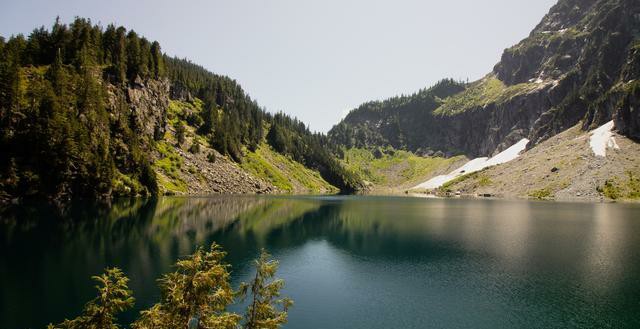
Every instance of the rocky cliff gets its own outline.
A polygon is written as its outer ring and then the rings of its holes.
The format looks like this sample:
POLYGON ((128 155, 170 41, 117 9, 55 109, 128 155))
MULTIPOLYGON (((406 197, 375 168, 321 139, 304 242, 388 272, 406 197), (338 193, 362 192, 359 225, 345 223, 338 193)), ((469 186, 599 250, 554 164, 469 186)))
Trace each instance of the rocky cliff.
MULTIPOLYGON (((640 128, 638 111, 640 67, 640 3, 636 0, 561 0, 550 11, 528 37, 516 45, 504 51, 501 60, 486 77, 470 84, 462 84, 463 91, 442 97, 432 88, 407 97, 365 104, 351 113, 330 131, 331 139, 348 146, 388 145, 426 153, 441 152, 447 154, 462 153, 472 157, 495 154, 523 138, 531 140, 529 148, 579 123, 586 129, 595 127, 614 118, 618 132, 635 140, 640 137, 640 128)), ((448 86, 455 87, 455 83, 449 81, 448 86)))
MULTIPOLYGON (((253 175, 237 163, 215 150, 206 139, 198 135, 195 127, 189 125, 184 119, 191 115, 199 115, 202 110, 200 101, 179 84, 173 84, 167 79, 136 79, 133 84, 121 85, 107 83, 108 113, 121 116, 113 121, 129 121, 133 130, 137 131, 143 150, 151 155, 152 167, 158 179, 160 194, 189 194, 193 195, 216 194, 257 194, 287 192, 276 187, 269 181, 253 175), (184 141, 178 142, 178 129, 184 129, 184 141), (196 150, 192 145, 198 145, 196 150)), ((129 145, 116 138, 118 153, 124 154, 129 145)), ((300 188, 297 192, 312 192, 300 188)))
MULTIPOLYGON (((159 192, 165 194, 197 195, 216 194, 261 194, 284 193, 334 193, 338 190, 325 181, 318 173, 289 158, 272 151, 268 145, 263 144, 255 151, 245 150, 245 158, 239 163, 222 154, 213 147, 208 139, 198 134, 197 125, 189 122, 190 118, 202 116, 203 103, 180 84, 171 82, 167 79, 136 79, 134 83, 129 85, 119 85, 107 83, 108 112, 112 115, 120 115, 114 121, 128 121, 137 133, 143 149, 149 154, 153 169, 158 179, 159 192)), ((114 139, 120 154, 126 154, 128 145, 119 139, 114 139)))

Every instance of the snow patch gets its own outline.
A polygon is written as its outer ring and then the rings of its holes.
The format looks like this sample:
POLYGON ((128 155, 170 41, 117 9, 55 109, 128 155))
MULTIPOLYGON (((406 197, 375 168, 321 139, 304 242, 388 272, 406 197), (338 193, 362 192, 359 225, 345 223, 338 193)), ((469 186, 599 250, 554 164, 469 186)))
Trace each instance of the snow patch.
POLYGON ((591 132, 590 141, 590 146, 595 155, 602 157, 606 157, 606 152, 607 148, 619 149, 612 132, 614 125, 613 120, 603 125, 596 129, 591 132))
POLYGON ((491 158, 483 157, 474 159, 468 162, 459 168, 446 175, 442 175, 434 177, 427 181, 412 188, 414 189, 435 189, 454 179, 463 175, 479 171, 485 168, 511 161, 517 158, 522 151, 524 151, 529 141, 528 139, 524 138, 507 149, 491 158))

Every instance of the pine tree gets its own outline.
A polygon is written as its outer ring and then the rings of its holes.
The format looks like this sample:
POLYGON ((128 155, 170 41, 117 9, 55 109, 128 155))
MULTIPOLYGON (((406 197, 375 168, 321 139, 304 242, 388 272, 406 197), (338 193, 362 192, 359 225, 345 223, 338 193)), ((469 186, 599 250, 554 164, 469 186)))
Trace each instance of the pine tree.
POLYGON ((287 313, 288 309, 294 302, 288 298, 280 298, 280 292, 284 285, 283 279, 274 279, 278 266, 278 262, 271 259, 271 257, 263 248, 259 258, 255 261, 256 273, 254 278, 250 285, 244 287, 245 292, 250 287, 252 300, 246 311, 244 329, 274 329, 279 328, 287 322, 287 313))
POLYGON ((58 325, 49 325, 48 329, 116 329, 120 327, 115 323, 117 314, 127 310, 133 306, 134 300, 128 287, 128 279, 119 268, 111 268, 106 270, 103 275, 91 277, 99 283, 96 287, 98 291, 98 296, 87 304, 82 314, 77 318, 70 320, 66 320, 62 323, 58 325))
POLYGON ((56 94, 61 95, 66 84, 63 64, 61 50, 57 49, 55 58, 49 69, 48 73, 48 77, 52 84, 56 94))
POLYGON ((116 30, 116 37, 115 42, 113 46, 112 52, 112 56, 113 65, 115 69, 116 76, 116 80, 121 83, 127 82, 127 59, 126 48, 127 46, 125 34, 127 29, 120 27, 116 30))
POLYGON ((227 312, 226 308, 233 302, 236 294, 232 289, 229 283, 230 276, 229 265, 222 263, 226 253, 221 250, 220 246, 214 243, 208 252, 199 247, 194 254, 177 262, 175 272, 165 275, 160 281, 162 296, 161 302, 141 313, 141 317, 131 326, 137 329, 206 328, 235 329, 241 319, 239 315, 227 312))
POLYGON ((154 41, 151 46, 151 55, 153 66, 153 73, 155 78, 162 78, 165 74, 165 67, 163 53, 162 55, 160 44, 156 41, 154 41))
POLYGON ((148 40, 144 37, 140 39, 140 58, 138 64, 138 74, 143 78, 147 78, 152 75, 154 69, 153 67, 153 63, 151 55, 151 46, 148 40))
POLYGON ((141 72, 140 71, 141 55, 140 40, 138 36, 135 31, 131 31, 127 34, 126 41, 126 51, 127 59, 126 57, 127 69, 127 76, 130 81, 134 81, 141 72))
POLYGON ((183 144, 185 141, 185 132, 186 132, 184 124, 182 122, 178 121, 175 126, 176 131, 175 135, 177 142, 177 143, 179 146, 183 144))

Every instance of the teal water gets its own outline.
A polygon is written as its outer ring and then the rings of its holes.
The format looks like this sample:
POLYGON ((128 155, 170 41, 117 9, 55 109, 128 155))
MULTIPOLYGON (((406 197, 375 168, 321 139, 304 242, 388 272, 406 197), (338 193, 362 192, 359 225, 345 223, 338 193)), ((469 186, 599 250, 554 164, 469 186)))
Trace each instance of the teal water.
POLYGON ((169 197, 154 201, 132 200, 114 202, 111 208, 79 203, 60 213, 41 206, 26 206, 4 213, 0 219, 0 329, 44 328, 45 324, 76 316, 86 301, 95 296, 91 277, 107 266, 118 266, 126 272, 137 299, 135 309, 121 317, 123 324, 132 320, 138 312, 158 300, 156 281, 179 257, 191 253, 195 246, 219 242, 228 253, 227 261, 232 264, 234 284, 250 279, 251 261, 264 246, 281 262, 278 276, 286 280, 285 294, 296 300, 285 328, 640 328, 640 205, 551 203, 516 201, 344 196, 340 197, 214 197, 192 198, 169 197))

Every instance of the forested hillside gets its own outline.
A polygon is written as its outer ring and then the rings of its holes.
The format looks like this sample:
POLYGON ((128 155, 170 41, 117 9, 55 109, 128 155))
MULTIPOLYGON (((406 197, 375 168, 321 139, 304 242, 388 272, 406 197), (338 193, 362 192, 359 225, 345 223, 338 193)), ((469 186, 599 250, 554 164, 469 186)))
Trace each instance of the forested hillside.
POLYGON ((263 141, 276 151, 318 172, 326 181, 344 191, 352 191, 361 187, 356 176, 345 170, 332 154, 335 150, 324 135, 311 133, 304 124, 283 114, 271 115, 250 98, 234 80, 214 74, 187 60, 168 57, 162 53, 160 45, 123 28, 110 25, 104 28, 85 19, 78 18, 68 26, 57 20, 51 29, 37 28, 27 37, 20 35, 0 39, 0 195, 5 199, 27 196, 44 196, 58 201, 76 197, 101 198, 122 195, 157 195, 164 182, 158 178, 184 180, 172 171, 182 163, 181 148, 186 132, 192 144, 188 150, 196 155, 202 146, 210 152, 205 157, 215 163, 216 153, 241 164, 246 153, 255 151, 263 141))
POLYGON ((422 146, 429 144, 424 141, 426 132, 437 127, 431 127, 433 111, 443 104, 444 100, 453 95, 465 90, 465 83, 449 79, 443 79, 430 88, 426 88, 410 95, 397 96, 381 101, 374 101, 365 103, 353 110, 338 124, 333 127, 329 133, 332 141, 348 148, 368 148, 378 146, 382 147, 391 146, 397 149, 406 149, 420 154, 429 155, 435 154, 431 148, 422 146))

